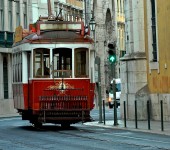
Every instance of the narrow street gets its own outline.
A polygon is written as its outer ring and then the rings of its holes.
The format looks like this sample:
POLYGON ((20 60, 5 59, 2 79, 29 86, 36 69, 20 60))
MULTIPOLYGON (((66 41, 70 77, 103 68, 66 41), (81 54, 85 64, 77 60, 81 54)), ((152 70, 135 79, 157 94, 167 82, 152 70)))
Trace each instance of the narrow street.
MULTIPOLYGON (((8 149, 17 150, 41 150, 46 149, 51 150, 55 149, 56 150, 90 150, 125 150, 123 149, 130 150, 147 150, 170 149, 170 140, 169 136, 154 134, 138 132, 134 132, 132 131, 115 129, 98 127, 91 126, 87 126, 81 123, 77 124, 73 124, 69 129, 64 129, 57 125, 49 124, 45 124, 42 129, 34 129, 28 121, 23 121, 19 116, 14 118, 5 118, 0 119, 0 150, 10 150, 8 149)), ((106 110, 106 116, 111 115, 110 110, 106 110)), ((97 115, 96 110, 92 111, 92 116, 97 115)))

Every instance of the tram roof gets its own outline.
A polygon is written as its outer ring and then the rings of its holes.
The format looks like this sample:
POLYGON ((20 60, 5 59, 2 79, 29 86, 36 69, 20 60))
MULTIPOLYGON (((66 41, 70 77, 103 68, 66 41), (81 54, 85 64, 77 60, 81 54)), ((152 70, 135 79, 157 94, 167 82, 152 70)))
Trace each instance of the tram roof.
POLYGON ((39 35, 35 33, 33 33, 23 38, 23 40, 16 43, 15 42, 13 46, 15 46, 26 43, 44 44, 56 43, 60 42, 59 43, 63 42, 70 43, 70 42, 73 43, 73 42, 75 43, 79 43, 86 42, 84 43, 90 42, 90 43, 94 41, 87 35, 83 36, 81 34, 77 33, 74 31, 53 31, 49 30, 51 31, 42 31, 39 35))

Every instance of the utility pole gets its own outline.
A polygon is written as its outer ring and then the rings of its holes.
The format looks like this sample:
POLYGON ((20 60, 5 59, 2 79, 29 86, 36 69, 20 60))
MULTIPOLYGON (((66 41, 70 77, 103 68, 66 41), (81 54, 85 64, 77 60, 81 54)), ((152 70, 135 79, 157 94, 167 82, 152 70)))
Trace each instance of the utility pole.
POLYGON ((114 126, 118 125, 117 118, 117 107, 116 94, 116 89, 115 76, 115 64, 112 63, 111 66, 111 70, 112 74, 111 72, 113 79, 113 84, 112 82, 113 91, 114 105, 114 126))
POLYGON ((97 55, 95 59, 95 64, 97 64, 98 68, 98 100, 99 104, 98 102, 99 106, 99 123, 102 123, 102 104, 101 91, 101 80, 100 67, 100 59, 97 55))

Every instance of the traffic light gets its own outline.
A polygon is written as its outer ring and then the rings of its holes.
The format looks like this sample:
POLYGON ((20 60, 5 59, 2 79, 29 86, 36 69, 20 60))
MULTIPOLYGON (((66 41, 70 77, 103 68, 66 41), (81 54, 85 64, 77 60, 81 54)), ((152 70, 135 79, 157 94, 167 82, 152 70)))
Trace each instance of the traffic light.
POLYGON ((110 84, 109 92, 112 94, 113 94, 113 86, 114 85, 110 84))
POLYGON ((109 62, 111 63, 115 63, 116 61, 116 44, 114 43, 110 43, 108 44, 108 48, 109 62))

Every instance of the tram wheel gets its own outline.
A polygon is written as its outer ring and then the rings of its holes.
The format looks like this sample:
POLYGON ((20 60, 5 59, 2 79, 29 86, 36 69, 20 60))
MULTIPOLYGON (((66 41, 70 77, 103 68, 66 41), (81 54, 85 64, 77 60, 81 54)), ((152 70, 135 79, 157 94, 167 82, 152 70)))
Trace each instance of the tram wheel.
POLYGON ((33 124, 32 122, 32 126, 36 128, 42 128, 42 123, 38 122, 34 122, 33 124))
POLYGON ((70 124, 68 123, 62 123, 61 126, 63 128, 69 128, 70 126, 70 124))

